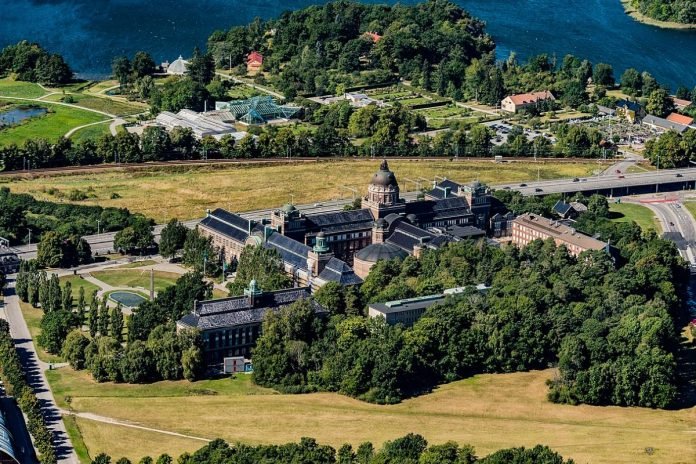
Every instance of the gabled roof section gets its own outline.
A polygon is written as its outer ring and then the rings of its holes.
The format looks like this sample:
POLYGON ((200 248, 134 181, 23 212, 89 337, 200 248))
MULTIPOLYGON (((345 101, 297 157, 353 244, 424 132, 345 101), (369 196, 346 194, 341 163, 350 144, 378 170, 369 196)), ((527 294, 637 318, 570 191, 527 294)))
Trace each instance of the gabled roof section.
POLYGON ((302 269, 307 270, 307 261, 308 255, 311 250, 310 247, 293 239, 278 233, 272 233, 267 239, 264 245, 264 247, 277 250, 285 263, 290 264, 297 269, 302 269))
POLYGON ((211 212, 199 224, 229 238, 239 242, 245 242, 249 236, 249 230, 253 227, 254 223, 235 214, 219 208, 211 212))
POLYGON ((358 285, 362 283, 362 279, 355 274, 354 270, 343 261, 337 258, 332 257, 317 278, 327 282, 336 282, 344 286, 349 285, 358 285))
POLYGON ((361 210, 346 211, 308 215, 306 217, 307 221, 313 226, 318 228, 333 227, 341 225, 361 223, 367 222, 371 223, 375 220, 368 209, 359 209, 361 210))

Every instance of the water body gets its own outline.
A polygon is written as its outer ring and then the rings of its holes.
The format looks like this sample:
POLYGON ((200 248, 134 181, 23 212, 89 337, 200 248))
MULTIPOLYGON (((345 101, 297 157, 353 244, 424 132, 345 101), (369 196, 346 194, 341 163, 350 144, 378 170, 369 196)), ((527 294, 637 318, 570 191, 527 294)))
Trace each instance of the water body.
POLYGON ((44 108, 36 107, 25 107, 17 107, 7 111, 0 112, 0 126, 10 126, 18 124, 27 119, 43 115, 48 111, 44 108))
MULTIPOLYGON (((321 1, 297 0, 14 0, 3 3, 0 15, 0 45, 10 44, 22 39, 36 41, 64 55, 76 70, 84 76, 93 77, 109 73, 111 58, 122 53, 130 55, 140 49, 149 51, 158 61, 171 60, 190 53, 195 45, 203 46, 211 31, 249 22, 255 17, 272 18, 287 9, 298 9, 321 1)), ((568 52, 596 62, 603 61, 615 66, 617 77, 628 67, 649 70, 658 80, 676 88, 680 83, 692 88, 696 83, 696 31, 668 30, 640 24, 626 15, 619 0, 454 0, 475 15, 485 20, 498 45, 498 56, 504 59, 512 49, 522 58, 544 52, 555 54, 559 60, 568 52)), ((400 3, 412 4, 416 2, 407 0, 400 3)))

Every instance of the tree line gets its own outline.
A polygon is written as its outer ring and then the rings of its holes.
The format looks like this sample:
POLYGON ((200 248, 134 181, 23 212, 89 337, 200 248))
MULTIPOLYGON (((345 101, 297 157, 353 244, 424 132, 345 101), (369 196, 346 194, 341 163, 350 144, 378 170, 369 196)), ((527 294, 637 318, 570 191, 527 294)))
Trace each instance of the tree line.
MULTIPOLYGON (((86 235, 95 234, 98 229, 102 232, 118 231, 140 220, 142 216, 132 214, 128 209, 120 208, 81 205, 37 200, 29 194, 12 193, 8 187, 0 187, 0 236, 10 240, 11 244, 27 243, 31 233, 32 243, 39 241, 50 232, 54 232, 47 241, 55 244, 56 239, 60 241, 55 248, 51 246, 51 252, 47 252, 46 257, 62 254, 67 258, 77 256, 77 261, 84 261, 88 259, 89 245, 78 238, 86 235), (56 253, 57 248, 61 249, 56 253)), ((50 189, 45 192, 59 198, 59 191, 50 189)), ((46 260, 44 265, 55 265, 46 260)), ((74 264, 76 260, 69 258, 70 263, 74 264)))
POLYGON ((662 21, 670 21, 688 24, 696 24, 696 5, 692 2, 688 0, 632 0, 631 5, 643 14, 652 18, 662 21))
POLYGON ((5 47, 0 53, 0 76, 6 76, 12 73, 16 75, 18 80, 50 85, 66 84, 73 78, 73 72, 60 54, 52 54, 42 48, 39 44, 26 41, 22 41, 16 44, 5 47))
POLYGON ((614 256, 601 252, 586 252, 575 258, 552 241, 536 241, 520 251, 517 247, 493 248, 482 242, 459 242, 416 258, 377 262, 359 291, 359 302, 340 287, 327 286, 316 292, 316 299, 331 311, 331 318, 317 319, 305 301, 268 315, 253 355, 255 382, 288 392, 335 391, 372 402, 391 403, 430 390, 434 385, 485 372, 510 372, 559 366, 560 378, 551 384, 549 398, 556 402, 658 407, 663 409, 678 401, 678 381, 676 373, 677 325, 683 318, 688 269, 672 244, 652 234, 643 235, 636 224, 615 225, 607 219, 608 208, 595 198, 591 209, 578 224, 591 234, 598 234, 618 249, 614 256), (492 287, 483 295, 472 288, 431 308, 410 328, 387 325, 382 318, 364 318, 365 304, 440 293, 443 289, 481 283, 492 287))
MULTIPOLYGON (((177 460, 177 464, 241 464, 264 463, 289 464, 293 463, 314 464, 509 464, 573 464, 573 460, 564 458, 546 446, 538 445, 531 448, 522 447, 502 449, 484 457, 478 457, 472 445, 461 445, 451 441, 438 445, 429 445, 426 439, 420 435, 411 433, 384 443, 380 450, 370 442, 364 442, 356 448, 347 443, 336 449, 327 445, 320 445, 315 439, 304 437, 297 443, 290 443, 279 445, 248 445, 239 443, 231 445, 220 439, 216 439, 193 453, 184 453, 177 460)), ((162 454, 155 461, 150 457, 143 457, 138 464, 173 464, 174 460, 169 454, 162 454)), ((92 459, 92 464, 111 464, 111 457, 103 453, 92 459)), ((131 464, 130 460, 121 457, 115 464, 131 464)))
POLYGON ((53 464, 57 462, 52 433, 47 426, 46 420, 43 415, 39 401, 28 382, 12 337, 9 324, 6 320, 0 318, 0 377, 3 381, 7 394, 14 397, 27 420, 27 428, 33 439, 34 444, 40 455, 41 462, 47 464, 53 464))

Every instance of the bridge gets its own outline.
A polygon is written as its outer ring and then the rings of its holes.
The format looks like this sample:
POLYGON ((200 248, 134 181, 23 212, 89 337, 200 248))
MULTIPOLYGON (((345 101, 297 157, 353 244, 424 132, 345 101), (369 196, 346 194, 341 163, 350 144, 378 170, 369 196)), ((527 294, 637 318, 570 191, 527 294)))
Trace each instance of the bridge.
POLYGON ((568 194, 581 193, 589 195, 597 193, 610 197, 691 190, 696 190, 696 168, 651 171, 645 173, 631 174, 618 173, 599 176, 510 184, 495 185, 494 189, 516 190, 527 196, 542 196, 552 194, 568 194))

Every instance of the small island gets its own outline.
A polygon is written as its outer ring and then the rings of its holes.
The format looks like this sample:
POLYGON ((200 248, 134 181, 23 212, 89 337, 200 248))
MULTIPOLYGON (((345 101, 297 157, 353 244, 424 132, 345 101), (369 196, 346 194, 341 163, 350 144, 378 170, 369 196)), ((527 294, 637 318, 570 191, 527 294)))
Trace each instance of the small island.
POLYGON ((634 0, 620 0, 627 14, 637 21, 649 25, 669 29, 696 29, 696 12, 690 12, 688 9, 693 7, 684 4, 681 11, 679 6, 680 2, 671 2, 663 0, 653 0, 649 3, 639 4, 634 0), (663 6, 662 10, 667 12, 667 17, 655 17, 654 10, 658 7, 663 6))

